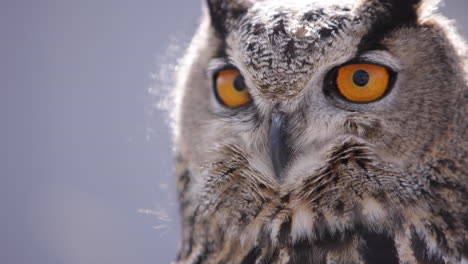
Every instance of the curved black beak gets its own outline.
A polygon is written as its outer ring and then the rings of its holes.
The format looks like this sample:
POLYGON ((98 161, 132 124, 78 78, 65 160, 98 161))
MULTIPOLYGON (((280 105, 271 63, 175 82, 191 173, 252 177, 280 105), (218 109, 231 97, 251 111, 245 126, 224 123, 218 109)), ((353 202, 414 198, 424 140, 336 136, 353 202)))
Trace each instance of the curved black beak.
POLYGON ((282 173, 288 162, 289 158, 289 149, 287 145, 287 137, 285 129, 286 123, 285 117, 284 113, 277 111, 272 113, 270 130, 269 135, 270 154, 273 165, 274 171, 278 179, 282 177, 282 173))

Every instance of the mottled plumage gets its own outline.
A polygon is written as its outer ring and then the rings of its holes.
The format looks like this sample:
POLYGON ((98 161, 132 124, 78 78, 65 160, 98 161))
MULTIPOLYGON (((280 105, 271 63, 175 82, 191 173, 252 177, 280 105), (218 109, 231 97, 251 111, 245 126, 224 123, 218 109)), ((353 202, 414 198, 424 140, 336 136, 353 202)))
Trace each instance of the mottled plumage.
POLYGON ((202 21, 179 71, 175 134, 176 168, 184 230, 176 263, 328 263, 461 263, 468 258, 468 118, 465 44, 456 33, 448 20, 434 13, 436 2, 420 0, 301 1, 208 0, 202 21), (369 103, 356 103, 341 99, 330 86, 329 79, 337 66, 363 61, 385 66, 395 71, 391 90, 380 99, 369 103), (226 66, 238 68, 245 80, 253 101, 240 107, 228 108, 216 101, 213 89, 213 73, 226 66), (279 115, 285 120, 281 131, 285 144, 279 146, 288 156, 280 171, 272 155, 271 133, 272 119, 279 115))

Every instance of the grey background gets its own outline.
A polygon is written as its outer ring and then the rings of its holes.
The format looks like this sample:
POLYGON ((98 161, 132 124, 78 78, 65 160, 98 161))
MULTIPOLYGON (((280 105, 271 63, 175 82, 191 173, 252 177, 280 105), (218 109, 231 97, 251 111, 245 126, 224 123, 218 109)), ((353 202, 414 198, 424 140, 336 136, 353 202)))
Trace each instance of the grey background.
MULTIPOLYGON (((200 1, 116 0, 0 0, 0 194, 0 263, 52 263, 169 263, 175 254, 179 232, 179 224, 172 172, 171 138, 167 122, 167 113, 156 109, 155 105, 161 101, 172 85, 171 72, 196 26, 200 12, 200 1)), ((457 20, 464 35, 468 33, 465 15, 468 4, 465 0, 448 0, 442 12, 457 20)))

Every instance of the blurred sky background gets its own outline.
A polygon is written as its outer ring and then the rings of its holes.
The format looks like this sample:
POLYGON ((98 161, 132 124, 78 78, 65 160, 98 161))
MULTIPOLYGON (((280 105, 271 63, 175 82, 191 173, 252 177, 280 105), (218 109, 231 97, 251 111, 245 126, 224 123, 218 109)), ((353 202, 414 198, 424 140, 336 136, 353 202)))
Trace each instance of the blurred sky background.
MULTIPOLYGON (((154 108, 173 83, 170 78, 172 69, 191 37, 199 20, 201 1, 118 0, 0 0, 0 194, 0 264, 88 264, 169 263, 175 255, 179 233, 178 211, 172 172, 171 136, 167 121, 167 113, 154 108)), ((441 11, 457 21, 461 33, 468 35, 467 0, 448 0, 441 11)))

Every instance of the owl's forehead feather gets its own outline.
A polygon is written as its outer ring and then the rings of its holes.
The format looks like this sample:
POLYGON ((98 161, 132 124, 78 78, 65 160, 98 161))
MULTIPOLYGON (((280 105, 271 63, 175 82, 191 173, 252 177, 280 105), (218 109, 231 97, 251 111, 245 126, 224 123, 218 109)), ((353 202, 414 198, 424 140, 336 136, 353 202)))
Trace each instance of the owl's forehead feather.
POLYGON ((252 76, 253 81, 264 95, 273 94, 277 96, 281 93, 287 98, 292 97, 300 93, 318 67, 323 68, 322 60, 353 53, 362 36, 366 33, 367 29, 355 26, 359 24, 348 5, 317 5, 310 2, 301 7, 298 3, 290 4, 279 4, 276 1, 269 3, 267 8, 254 5, 233 27, 226 40, 227 53, 233 61, 238 61, 240 68, 244 67, 252 76), (353 45, 339 45, 344 41, 353 45), (332 54, 327 58, 324 53, 332 54), (351 22, 354 26, 350 27, 351 22))
POLYGON ((378 0, 356 1, 292 1, 274 1, 256 1, 240 15, 232 16, 228 24, 229 30, 225 36, 226 46, 226 53, 231 61, 237 62, 237 66, 250 78, 264 98, 273 98, 290 99, 301 94, 310 81, 316 75, 335 66, 345 58, 350 59, 362 52, 374 49, 385 34, 396 28, 417 23, 417 8, 409 4, 403 4, 399 1, 395 0, 390 4, 378 0))

